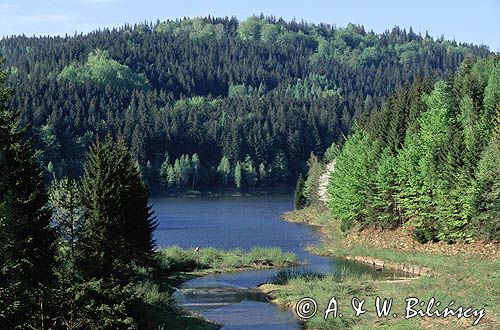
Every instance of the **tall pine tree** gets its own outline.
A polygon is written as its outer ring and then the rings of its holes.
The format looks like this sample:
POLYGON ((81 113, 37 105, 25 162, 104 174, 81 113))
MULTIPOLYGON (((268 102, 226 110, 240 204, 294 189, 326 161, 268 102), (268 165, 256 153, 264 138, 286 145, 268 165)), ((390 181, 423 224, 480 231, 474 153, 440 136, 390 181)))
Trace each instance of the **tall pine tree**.
POLYGON ((0 256, 1 264, 0 271, 0 327, 5 329, 24 328, 36 328, 43 329, 48 326, 49 322, 47 314, 49 303, 48 295, 54 279, 52 268, 54 262, 53 251, 53 244, 55 236, 50 226, 51 212, 46 208, 47 196, 44 190, 41 173, 34 156, 34 151, 29 143, 23 139, 24 133, 19 127, 15 115, 7 106, 9 91, 1 86, 5 79, 5 74, 0 71, 0 169, 0 256))
POLYGON ((151 208, 148 204, 149 192, 141 178, 139 170, 130 153, 122 140, 116 142, 109 136, 103 141, 97 141, 92 148, 85 165, 82 181, 82 202, 87 210, 85 220, 81 230, 84 268, 86 275, 91 278, 117 278, 126 282, 130 280, 129 275, 130 268, 136 265, 141 266, 150 266, 154 246, 153 231, 156 225, 151 208))

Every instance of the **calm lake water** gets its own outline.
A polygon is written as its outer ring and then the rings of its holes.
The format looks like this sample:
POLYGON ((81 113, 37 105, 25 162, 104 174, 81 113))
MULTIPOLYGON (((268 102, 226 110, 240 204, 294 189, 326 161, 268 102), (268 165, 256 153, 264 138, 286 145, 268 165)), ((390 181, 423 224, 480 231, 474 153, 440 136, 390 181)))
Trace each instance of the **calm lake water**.
MULTIPOLYGON (((215 197, 177 198, 152 198, 151 202, 157 215, 158 225, 155 234, 158 247, 177 245, 183 248, 206 247, 211 246, 224 249, 240 248, 249 249, 254 246, 277 246, 283 250, 296 253, 300 259, 307 261, 307 267, 317 272, 328 273, 340 272, 344 267, 353 272, 374 272, 373 268, 357 263, 310 254, 304 250, 309 245, 319 243, 319 235, 312 226, 287 222, 281 219, 282 214, 293 209, 293 196, 215 197)), ((258 285, 270 281, 278 270, 256 270, 206 276, 187 281, 180 287, 175 296, 178 303, 187 309, 223 325, 225 330, 248 329, 256 330, 265 329, 299 329, 299 323, 290 311, 276 306, 268 302, 265 296, 254 289, 258 285)))

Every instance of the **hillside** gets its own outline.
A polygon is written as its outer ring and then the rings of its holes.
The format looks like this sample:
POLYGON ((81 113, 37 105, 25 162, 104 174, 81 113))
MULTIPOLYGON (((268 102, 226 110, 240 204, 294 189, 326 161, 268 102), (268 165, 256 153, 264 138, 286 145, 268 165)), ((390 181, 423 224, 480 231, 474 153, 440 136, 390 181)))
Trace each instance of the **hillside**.
POLYGON ((47 177, 80 176, 83 157, 94 137, 109 133, 123 137, 137 160, 145 177, 152 183, 161 182, 171 190, 220 185, 235 185, 242 189, 246 186, 267 185, 292 179, 305 169, 305 162, 311 151, 321 155, 326 148, 349 133, 353 121, 379 109, 384 99, 398 88, 419 78, 433 80, 449 77, 466 57, 486 57, 489 53, 487 48, 419 35, 396 27, 380 35, 353 24, 341 28, 325 24, 315 24, 254 16, 241 23, 233 18, 215 18, 209 17, 123 26, 112 30, 105 29, 86 34, 61 37, 37 37, 13 36, 0 40, 0 55, 7 59, 3 66, 10 73, 8 83, 13 91, 12 108, 19 110, 23 124, 28 124, 47 177))
POLYGON ((302 297, 314 297, 318 302, 330 300, 333 291, 340 306, 349 306, 353 295, 365 297, 367 301, 374 297, 390 297, 394 311, 408 310, 408 297, 417 297, 423 312, 402 318, 399 312, 388 318, 377 316, 368 307, 366 315, 327 318, 316 315, 305 320, 305 329, 335 329, 340 328, 369 329, 377 327, 393 329, 469 329, 472 325, 487 329, 497 329, 500 325, 499 305, 500 205, 498 178, 500 174, 500 59, 497 55, 478 60, 466 59, 452 78, 429 85, 420 81, 398 91, 385 102, 380 111, 373 111, 365 121, 355 126, 352 134, 339 145, 332 145, 320 161, 314 154, 310 156, 308 176, 305 182, 300 176, 295 194, 296 210, 283 216, 287 220, 315 225, 322 234, 322 244, 311 248, 316 254, 338 257, 371 264, 379 270, 394 269, 412 273, 416 277, 381 281, 369 276, 365 277, 349 273, 333 276, 291 274, 282 284, 261 286, 264 291, 271 294, 277 304, 295 308, 302 297), (452 318, 437 313, 439 306, 482 309, 481 316, 473 320, 454 313, 452 318))
POLYGON ((393 229, 405 226, 420 243, 443 241, 450 243, 483 240, 500 241, 500 217, 498 177, 500 173, 499 143, 500 123, 500 68, 498 55, 485 59, 464 61, 454 77, 447 81, 438 81, 433 86, 417 81, 409 87, 400 90, 384 103, 380 111, 375 111, 361 124, 356 126, 353 133, 342 144, 328 149, 323 165, 313 155, 309 163, 309 174, 302 193, 311 205, 317 199, 323 200, 330 210, 332 219, 340 221, 342 230, 374 228, 393 229))

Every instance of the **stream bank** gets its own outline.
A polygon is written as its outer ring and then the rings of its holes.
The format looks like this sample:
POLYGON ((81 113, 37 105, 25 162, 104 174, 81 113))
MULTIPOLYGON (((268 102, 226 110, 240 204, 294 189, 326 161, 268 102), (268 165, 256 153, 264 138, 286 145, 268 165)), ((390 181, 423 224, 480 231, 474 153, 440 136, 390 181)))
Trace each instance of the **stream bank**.
MULTIPOLYGON (((314 227, 282 221, 280 216, 293 208, 292 195, 270 195, 266 196, 176 198, 155 197, 151 200, 158 218, 158 227, 155 233, 155 237, 160 248, 175 244, 188 251, 195 251, 196 246, 200 248, 213 247, 225 250, 238 249, 249 253, 255 245, 272 247, 296 254, 300 260, 305 260, 307 265, 286 267, 294 272, 326 275, 331 274, 342 274, 347 269, 358 277, 370 272, 370 277, 385 278, 395 278, 394 271, 378 271, 376 267, 339 258, 319 256, 308 251, 308 247, 318 245, 320 241, 319 233, 314 227)), ((273 282, 283 269, 271 268, 267 269, 249 269, 239 272, 217 273, 191 279, 178 286, 174 298, 181 307, 190 312, 222 325, 224 329, 247 329, 252 330, 265 329, 282 330, 300 329, 303 325, 289 310, 270 303, 267 295, 257 291, 259 285, 273 282)))
POLYGON ((388 329, 404 328, 417 329, 469 329, 473 324, 475 318, 430 316, 425 312, 426 308, 438 310, 436 306, 427 307, 436 302, 445 307, 453 301, 453 306, 468 308, 475 311, 483 310, 484 316, 479 319, 478 329, 500 329, 500 259, 498 255, 498 245, 493 243, 481 243, 452 245, 439 243, 415 244, 408 235, 407 228, 397 231, 383 231, 372 229, 343 234, 340 230, 340 224, 330 217, 327 209, 320 207, 309 207, 305 209, 285 214, 284 219, 296 223, 306 223, 315 226, 321 234, 322 242, 309 250, 317 254, 367 262, 382 268, 394 267, 422 275, 409 280, 393 281, 378 281, 365 276, 323 277, 305 279, 295 278, 282 285, 264 285, 262 289, 273 296, 276 303, 293 309, 301 297, 315 297, 318 301, 318 309, 324 312, 331 297, 335 296, 339 305, 345 309, 344 317, 324 320, 319 314, 305 322, 305 327, 313 329, 352 328, 364 329, 384 326, 388 329), (378 318, 375 313, 374 301, 376 297, 392 300, 392 310, 396 316, 378 318), (421 309, 422 315, 405 320, 404 311, 410 297, 415 297, 422 305, 421 309), (350 305, 353 297, 365 298, 368 305, 367 312, 356 318, 350 305))

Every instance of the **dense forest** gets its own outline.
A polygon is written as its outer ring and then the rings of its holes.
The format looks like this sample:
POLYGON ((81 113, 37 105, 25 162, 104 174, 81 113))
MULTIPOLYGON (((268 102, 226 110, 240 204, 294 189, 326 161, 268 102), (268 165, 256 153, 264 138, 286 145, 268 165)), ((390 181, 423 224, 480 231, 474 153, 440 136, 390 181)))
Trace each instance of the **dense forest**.
POLYGON ((140 167, 142 175, 149 183, 160 184, 171 190, 220 186, 246 187, 293 180, 306 169, 305 163, 311 151, 321 156, 326 148, 349 133, 353 122, 367 114, 380 111, 383 100, 403 85, 419 78, 433 81, 450 77, 466 57, 483 58, 490 53, 487 48, 424 36, 397 27, 380 35, 353 24, 340 28, 326 24, 311 24, 259 16, 239 22, 234 18, 200 18, 131 25, 65 37, 38 37, 12 36, 0 40, 0 55, 6 58, 7 84, 14 92, 9 105, 19 111, 22 126, 27 126, 47 181, 56 178, 82 176, 83 160, 90 144, 99 136, 109 134, 122 137, 140 167))
POLYGON ((161 268, 154 254, 155 243, 152 237, 156 224, 148 203, 149 194, 134 160, 123 141, 116 141, 110 137, 95 142, 85 162, 84 173, 80 182, 69 179, 55 180, 47 192, 35 153, 16 117, 15 112, 7 106, 9 93, 1 84, 5 81, 5 72, 0 72, 0 213, 0 259, 2 263, 0 270, 0 329, 136 329, 154 329, 168 318, 168 298, 159 286, 157 278, 166 271, 165 267, 161 268), (150 313, 158 313, 153 318, 150 313))
MULTIPOLYGON (((343 142, 341 147, 334 145, 326 153, 324 162, 332 165, 328 190, 328 205, 334 218, 341 220, 343 230, 373 226, 385 228, 396 228, 403 225, 412 227, 414 238, 420 241, 470 242, 479 239, 500 240, 500 132, 500 57, 493 55, 485 59, 466 59, 453 77, 433 84, 419 80, 397 92, 381 106, 381 110, 372 112, 369 117, 355 125, 353 134, 343 142)), ((318 198, 310 193, 317 188, 317 181, 324 167, 314 155, 310 160, 309 176, 306 181, 300 179, 297 185, 296 206, 300 208, 318 198)))
MULTIPOLYGON (((295 202, 299 208, 316 201, 318 178, 327 162, 333 168, 328 189, 330 214, 341 221, 344 230, 368 226, 395 227, 410 224, 418 241, 470 241, 478 239, 498 240, 500 236, 499 182, 500 170, 500 59, 485 48, 433 38, 397 28, 379 35, 352 24, 344 28, 254 16, 240 23, 235 19, 206 18, 142 24, 66 37, 11 37, 0 40, 1 64, 6 71, 0 70, 0 261, 0 329, 169 329, 174 309, 166 279, 176 267, 164 252, 156 251, 153 233, 157 224, 149 201, 148 181, 171 190, 193 189, 218 185, 242 188, 288 181, 298 176, 295 202), (307 178, 300 175, 308 165, 307 178)), ((204 257, 215 259, 213 252, 204 257)))

